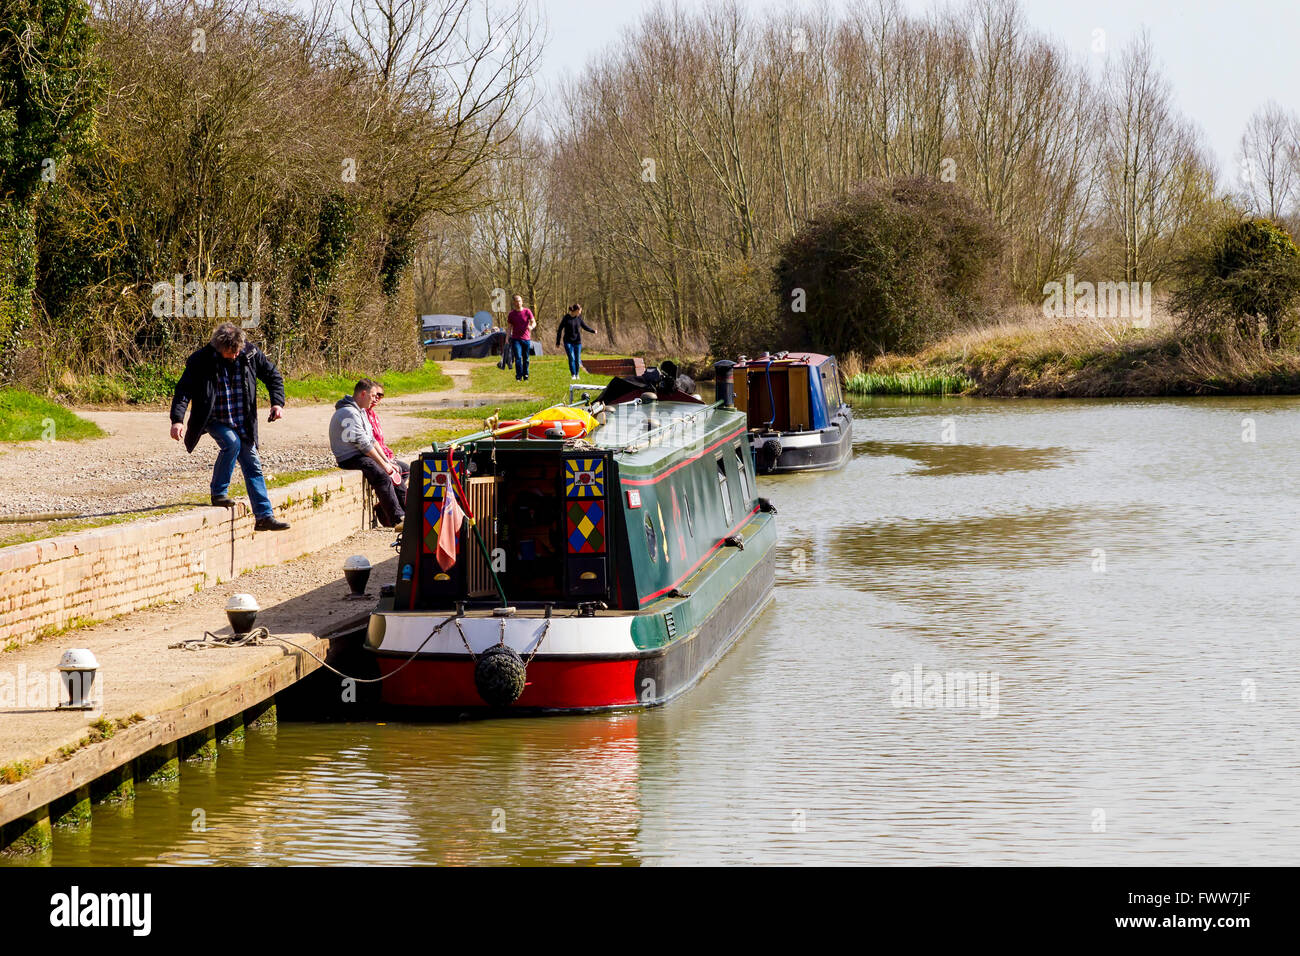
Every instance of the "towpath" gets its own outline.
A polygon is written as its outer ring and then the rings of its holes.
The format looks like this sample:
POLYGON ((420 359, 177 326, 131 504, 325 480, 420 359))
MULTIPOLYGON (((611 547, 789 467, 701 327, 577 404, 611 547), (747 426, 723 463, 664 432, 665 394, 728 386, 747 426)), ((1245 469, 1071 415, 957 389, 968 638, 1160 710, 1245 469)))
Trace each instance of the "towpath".
MULTIPOLYGON (((8 518, 55 513, 101 516, 205 501, 217 447, 210 439, 202 439, 191 455, 186 453, 181 443, 170 440, 166 405, 124 409, 76 408, 76 413, 95 422, 107 433, 105 437, 77 442, 24 442, 0 446, 0 515, 8 518)), ((334 403, 299 405, 290 402, 281 422, 260 424, 260 453, 267 476, 335 467, 326 436, 334 403)), ((518 398, 514 393, 469 393, 472 364, 446 361, 439 366, 454 379, 453 389, 387 397, 381 410, 387 444, 429 432, 437 423, 413 414, 442 407, 475 405, 518 398)), ((16 523, 11 520, 0 525, 1 538, 48 529, 39 521, 16 523)))

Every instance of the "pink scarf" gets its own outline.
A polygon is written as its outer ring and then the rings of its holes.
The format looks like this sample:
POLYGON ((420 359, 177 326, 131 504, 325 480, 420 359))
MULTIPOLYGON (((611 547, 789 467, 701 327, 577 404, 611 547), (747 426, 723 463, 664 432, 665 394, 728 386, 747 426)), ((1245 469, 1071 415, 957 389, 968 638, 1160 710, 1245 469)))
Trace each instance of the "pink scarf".
POLYGON ((394 457, 392 452, 384 443, 383 436, 378 417, 373 405, 372 405, 365 410, 372 429, 375 441, 381 449, 390 459, 394 457))

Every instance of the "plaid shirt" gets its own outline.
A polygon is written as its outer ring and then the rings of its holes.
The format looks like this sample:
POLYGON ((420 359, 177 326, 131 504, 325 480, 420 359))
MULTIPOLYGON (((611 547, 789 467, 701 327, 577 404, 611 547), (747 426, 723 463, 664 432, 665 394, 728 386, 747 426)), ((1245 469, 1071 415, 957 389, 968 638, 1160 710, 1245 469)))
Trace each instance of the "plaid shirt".
POLYGON ((242 392, 243 378, 237 359, 233 363, 218 358, 214 407, 211 416, 211 422, 227 424, 241 435, 245 434, 245 417, 244 396, 242 392))

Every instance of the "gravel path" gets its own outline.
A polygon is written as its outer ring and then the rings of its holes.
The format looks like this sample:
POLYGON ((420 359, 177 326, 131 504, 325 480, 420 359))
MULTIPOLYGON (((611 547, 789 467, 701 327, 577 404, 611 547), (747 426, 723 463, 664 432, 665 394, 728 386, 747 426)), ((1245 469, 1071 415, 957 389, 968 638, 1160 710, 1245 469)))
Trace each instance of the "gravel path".
MULTIPOLYGON (((170 437, 167 405, 127 409, 74 408, 74 412, 96 423, 107 433, 106 437, 78 442, 30 442, 7 444, 0 453, 0 517, 70 512, 85 516, 137 511, 205 501, 218 446, 208 437, 202 438, 191 455, 170 437)), ((334 404, 296 405, 290 402, 281 421, 266 423, 267 408, 259 404, 259 449, 267 479, 281 473, 336 467, 326 438, 334 404)), ((409 413, 448 407, 467 407, 521 397, 508 394, 467 394, 471 365, 447 361, 440 366, 455 382, 453 389, 385 398, 381 415, 387 444, 432 429, 436 422, 409 413)), ((43 523, 8 523, 0 524, 0 537, 38 530, 43 523)))

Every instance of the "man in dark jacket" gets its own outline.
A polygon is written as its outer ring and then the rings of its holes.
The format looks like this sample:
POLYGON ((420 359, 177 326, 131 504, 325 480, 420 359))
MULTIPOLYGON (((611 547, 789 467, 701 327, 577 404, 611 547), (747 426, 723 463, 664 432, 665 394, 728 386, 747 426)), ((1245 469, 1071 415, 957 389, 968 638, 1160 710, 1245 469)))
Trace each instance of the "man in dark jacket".
POLYGON ((596 330, 587 325, 582 318, 582 306, 576 303, 570 306, 566 314, 561 318, 556 337, 556 346, 560 346, 562 338, 568 359, 572 380, 577 381, 581 368, 582 330, 596 334, 596 330))
POLYGON ((283 379, 276 366, 255 346, 247 341, 242 329, 229 322, 217 326, 209 344, 193 352, 176 387, 170 414, 172 439, 181 440, 186 408, 190 406, 189 423, 183 435, 186 451, 192 452, 202 434, 209 433, 221 448, 214 467, 210 490, 212 505, 230 507, 236 503, 226 495, 236 460, 240 466, 255 517, 255 530, 286 530, 290 524, 274 517, 257 450, 258 433, 256 380, 266 383, 271 399, 269 422, 282 418, 285 399, 283 379))

